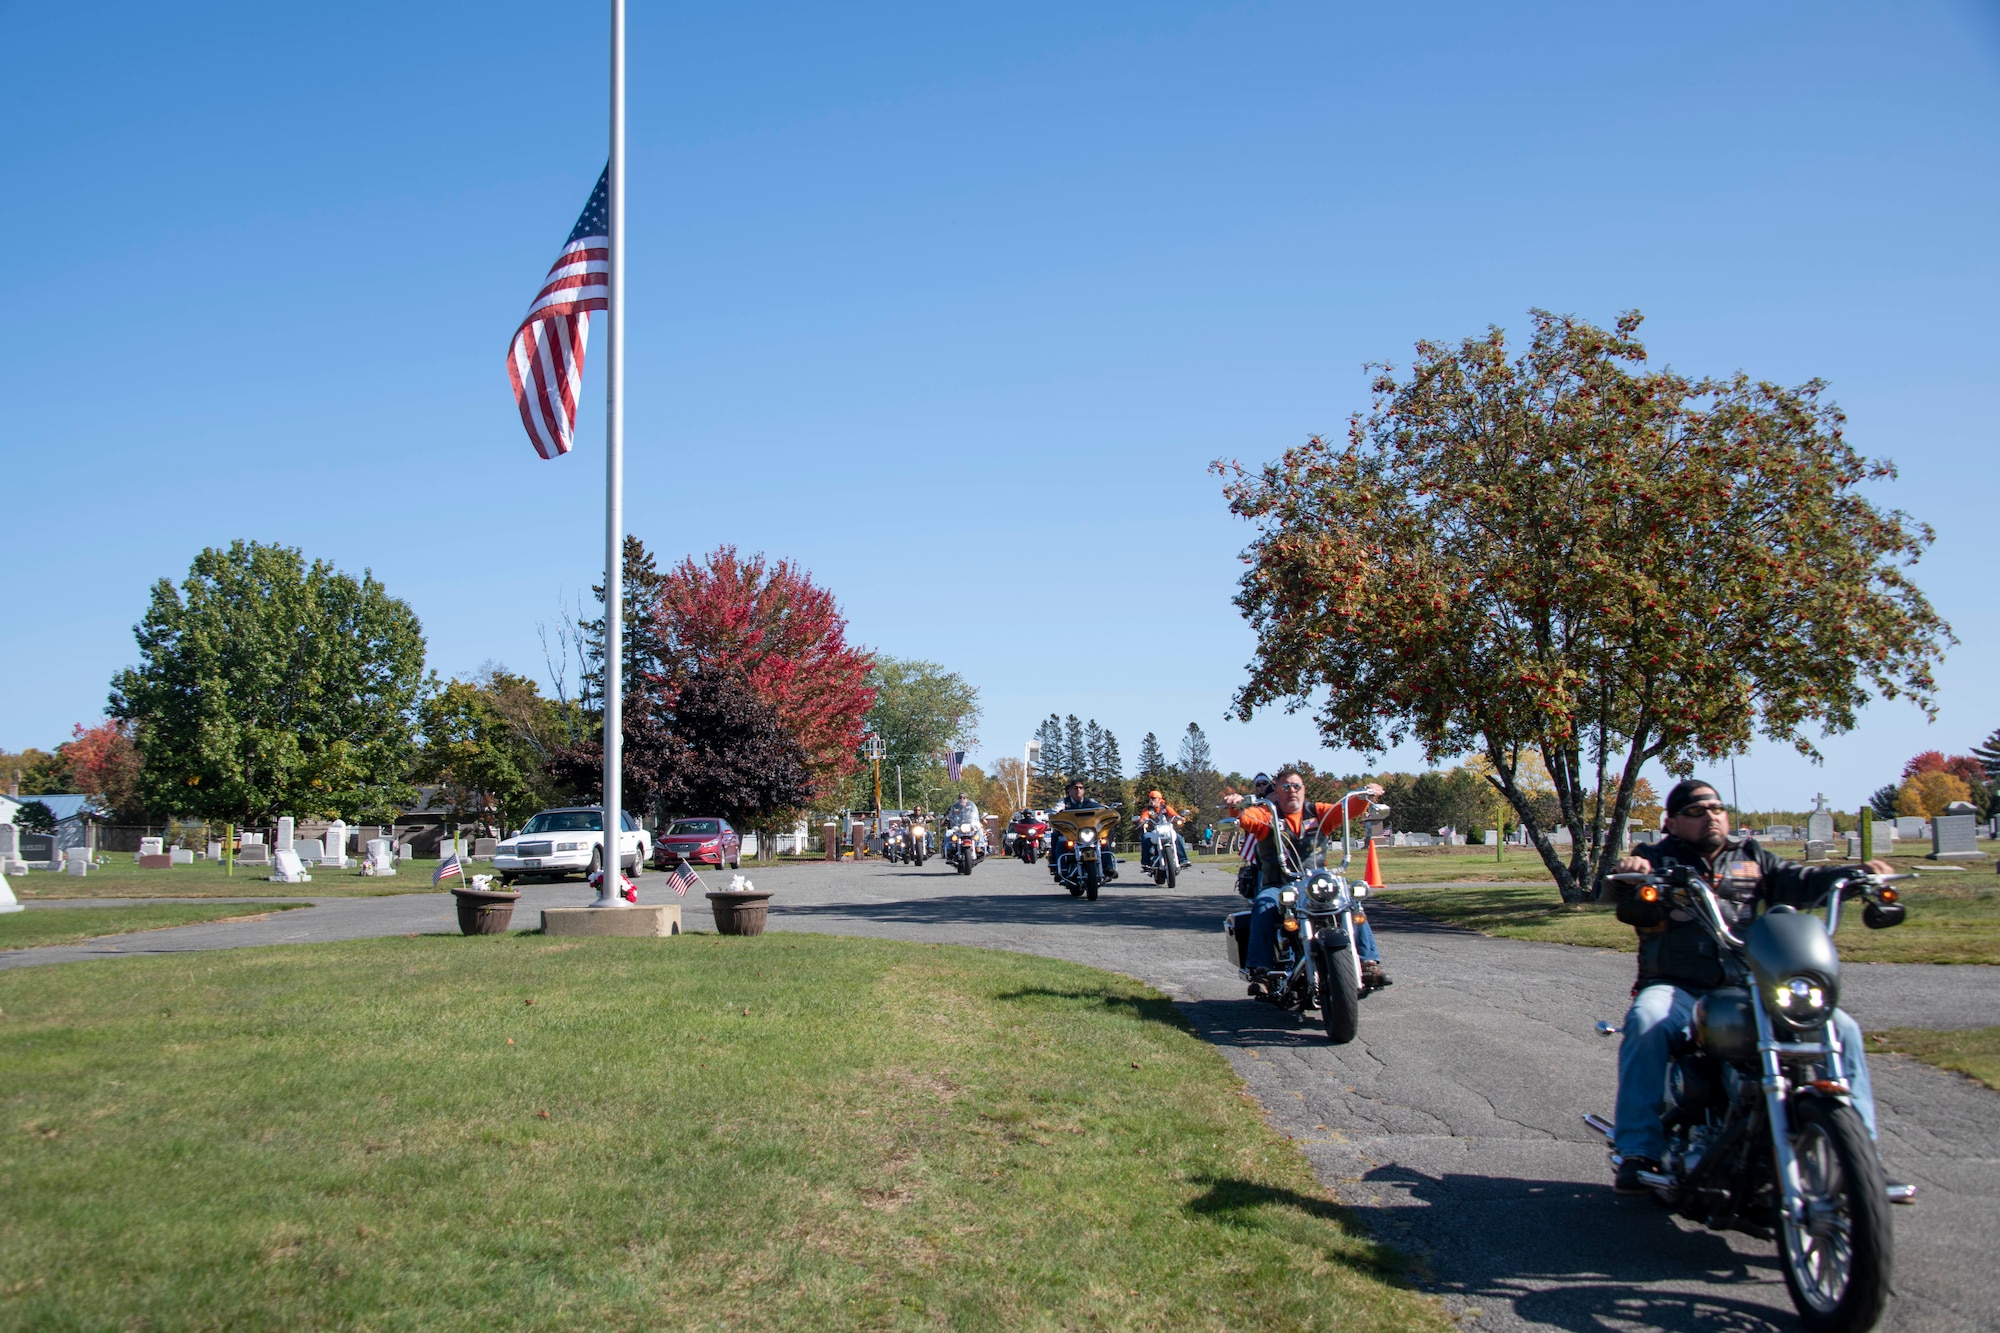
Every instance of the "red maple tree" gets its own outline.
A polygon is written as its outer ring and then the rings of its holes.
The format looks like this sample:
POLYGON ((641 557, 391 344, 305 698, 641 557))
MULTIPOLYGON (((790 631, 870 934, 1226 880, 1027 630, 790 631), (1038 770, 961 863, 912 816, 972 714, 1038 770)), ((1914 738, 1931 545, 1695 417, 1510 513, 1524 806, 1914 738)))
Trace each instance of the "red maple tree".
POLYGON ((1960 778, 1974 788, 1982 787, 1988 781, 1984 769, 1979 760, 1971 756, 1945 756, 1941 751, 1929 750, 1918 754, 1907 761, 1903 769, 1903 778, 1908 779, 1926 772, 1944 772, 1960 778))
POLYGON ((72 739, 61 746, 59 752, 76 787, 114 812, 129 809, 136 790, 142 760, 133 738, 130 723, 109 719, 89 729, 78 723, 74 728, 72 739))
POLYGON ((756 697, 769 704, 802 749, 817 792, 823 795, 856 767, 864 717, 875 695, 866 683, 873 656, 845 640, 846 624, 830 591, 815 585, 806 571, 783 559, 769 564, 762 553, 746 558, 725 544, 698 562, 689 556, 661 577, 650 620, 668 674, 681 677, 718 669, 736 674, 756 697))

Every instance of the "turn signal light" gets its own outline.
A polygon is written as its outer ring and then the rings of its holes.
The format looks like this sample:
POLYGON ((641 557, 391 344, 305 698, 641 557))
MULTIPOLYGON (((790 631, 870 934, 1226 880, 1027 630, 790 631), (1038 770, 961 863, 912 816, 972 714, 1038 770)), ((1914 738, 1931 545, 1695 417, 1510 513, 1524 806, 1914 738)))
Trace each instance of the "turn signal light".
POLYGON ((1899 895, 1897 891, 1891 888, 1884 887, 1879 894, 1879 898, 1884 902, 1895 902, 1899 900, 1899 895))
POLYGON ((1659 892, 1656 886, 1650 884, 1642 886, 1639 892, 1640 900, 1647 903, 1655 903, 1659 901, 1659 892))
POLYGON ((1288 932, 1296 933, 1299 927, 1296 919, 1287 919, 1284 923, 1284 929, 1288 932))

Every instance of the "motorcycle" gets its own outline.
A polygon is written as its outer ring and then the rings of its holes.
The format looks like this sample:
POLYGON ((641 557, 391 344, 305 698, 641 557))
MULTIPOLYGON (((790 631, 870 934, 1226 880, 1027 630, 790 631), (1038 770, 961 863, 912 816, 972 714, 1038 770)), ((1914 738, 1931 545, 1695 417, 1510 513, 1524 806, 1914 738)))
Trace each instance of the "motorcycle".
MULTIPOLYGON (((1366 919, 1363 904, 1369 886, 1346 879, 1352 851, 1347 814, 1348 794, 1342 797, 1342 857, 1337 868, 1325 865, 1330 844, 1322 839, 1279 892, 1279 918, 1273 974, 1276 978, 1267 992, 1252 988, 1257 999, 1303 1015, 1317 1007, 1329 1042, 1337 1045, 1350 1043, 1358 1033, 1361 1000, 1373 989, 1362 984, 1355 938, 1355 924, 1366 919)), ((1252 911, 1231 913, 1224 922, 1226 957, 1248 981, 1247 955, 1252 911)))
POLYGON ((900 829, 893 829, 883 834, 882 845, 882 855, 886 861, 892 864, 907 860, 907 843, 905 833, 900 829))
POLYGON ((1172 820, 1162 815, 1146 815, 1142 821, 1142 837, 1145 848, 1143 859, 1156 884, 1171 888, 1176 887, 1178 872, 1184 866, 1180 855, 1178 834, 1172 820))
POLYGON ((1051 816, 1050 865, 1052 877, 1075 897, 1095 902, 1102 883, 1101 849, 1109 844, 1111 828, 1120 817, 1117 811, 1107 807, 1055 811, 1051 816))
MULTIPOLYGON (((1914 1201, 1913 1187, 1890 1188, 1847 1081, 1845 1054, 1832 1018, 1839 996, 1839 961, 1834 941, 1843 900, 1863 899, 1863 924, 1877 930, 1901 923, 1906 911, 1891 883, 1908 876, 1859 874, 1836 881, 1811 909, 1771 906, 1738 935, 1725 918, 1712 887, 1691 867, 1668 865, 1650 873, 1615 873, 1607 878, 1637 886, 1642 901, 1668 903, 1697 919, 1717 943, 1729 982, 1699 998, 1691 1031, 1676 1035, 1670 1047, 1666 1124, 1669 1149, 1660 1171, 1638 1173, 1662 1206, 1713 1230, 1735 1230, 1777 1241, 1786 1283, 1804 1326, 1815 1333, 1855 1333, 1875 1327, 1891 1290, 1893 1248, 1888 1204, 1914 1201)), ((1584 1115, 1585 1123, 1611 1140, 1614 1127, 1600 1116, 1584 1115)), ((1597 1031, 1612 1036, 1622 1030, 1600 1020, 1597 1031)))
POLYGON ((1036 864, 1048 832, 1048 824, 1042 820, 1023 819, 1011 825, 1012 843, 1011 851, 1025 864, 1032 865, 1036 864))
POLYGON ((963 821, 949 830, 946 837, 944 856, 948 863, 954 865, 960 875, 970 875, 974 867, 983 856, 978 847, 980 828, 974 821, 963 821))
POLYGON ((904 854, 908 862, 919 869, 928 855, 928 827, 921 822, 912 822, 908 827, 904 850, 904 854))

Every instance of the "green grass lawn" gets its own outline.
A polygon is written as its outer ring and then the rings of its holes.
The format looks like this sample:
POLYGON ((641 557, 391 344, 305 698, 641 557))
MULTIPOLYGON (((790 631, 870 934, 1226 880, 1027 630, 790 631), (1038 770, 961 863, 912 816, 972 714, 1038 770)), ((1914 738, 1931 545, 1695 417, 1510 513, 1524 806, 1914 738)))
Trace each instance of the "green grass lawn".
MULTIPOLYGON (((1844 906, 1838 941, 1843 959, 1861 962, 2000 963, 2000 884, 1991 876, 1937 874, 1899 884, 1909 911, 1905 923, 1887 930, 1873 931, 1864 928, 1857 903, 1844 906)), ((1411 889, 1384 894, 1385 901, 1491 935, 1636 952, 1636 932, 1616 920, 1610 904, 1565 908, 1551 884, 1516 887, 1411 889)))
POLYGON ((1958 1030, 1894 1029, 1868 1033, 1868 1050, 1902 1052, 1934 1065, 1966 1074, 1996 1091, 2000 1091, 2000 1027, 1958 1030))
POLYGON ((581 941, 522 935, 384 939, 0 972, 0 1325, 11 1327, 199 1327, 880 1329, 1244 1328, 1446 1329, 1433 1302, 1395 1284, 1393 1258, 1356 1234, 1290 1142, 1271 1129, 1218 1052, 1183 1027, 1169 1000, 1134 981, 1059 961, 971 949, 805 935, 581 941))
POLYGON ((270 867, 237 865, 232 877, 221 864, 203 861, 159 870, 141 870, 129 854, 109 854, 111 863, 80 878, 57 872, 34 872, 9 878, 8 883, 19 900, 97 897, 113 898, 245 896, 372 896, 431 891, 430 874, 437 862, 423 861, 404 864, 393 878, 363 877, 357 868, 312 870, 312 883, 286 884, 269 882, 270 867))
POLYGON ((212 905, 163 903, 154 905, 102 907, 25 911, 0 915, 0 949, 72 944, 104 936, 218 921, 243 919, 310 904, 218 904, 212 905))

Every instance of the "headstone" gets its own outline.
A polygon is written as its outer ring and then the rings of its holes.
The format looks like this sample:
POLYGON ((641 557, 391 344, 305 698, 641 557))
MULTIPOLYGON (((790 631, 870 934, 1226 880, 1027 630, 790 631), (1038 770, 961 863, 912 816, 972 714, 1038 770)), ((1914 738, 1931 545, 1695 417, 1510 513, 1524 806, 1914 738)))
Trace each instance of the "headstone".
POLYGON ((265 845, 264 834, 260 831, 246 831, 241 834, 240 844, 245 846, 252 845, 265 845))
POLYGON ((1816 812, 1809 816, 1807 827, 1807 840, 1830 843, 1834 836, 1834 827, 1831 812, 1816 812))
POLYGON ((1920 817, 1899 816, 1894 822, 1896 837, 1900 840, 1913 840, 1925 837, 1928 833, 1925 820, 1920 817))
POLYGON ((163 855, 165 851, 162 837, 142 837, 138 854, 142 857, 163 855))
POLYGON ((235 857, 236 863, 250 865, 271 865, 270 848, 260 842, 245 842, 238 850, 235 857))
POLYGON ((299 855, 295 844, 294 849, 281 849, 276 852, 272 864, 273 872, 269 878, 269 882, 294 883, 309 882, 310 878, 299 855))
POLYGON ((392 855, 392 845, 388 839, 377 838, 367 841, 362 869, 363 874, 369 876, 394 876, 397 870, 392 855))
POLYGON ((177 847, 172 849, 169 854, 173 865, 193 865, 195 858, 195 853, 190 849, 177 847))
MULTIPOLYGON (((4 873, 0 873, 0 914, 23 911, 22 906, 16 898, 6 880, 4 873)), ((0 827, 13 828, 10 823, 0 827)))
POLYGON ((0 876, 10 874, 19 875, 27 873, 27 866, 22 854, 20 830, 15 824, 0 822, 0 876))
POLYGON ((1497 847, 1499 839, 1498 831, 1494 829, 1487 829, 1484 834, 1484 845, 1490 847, 1497 847))
POLYGON ((499 840, 491 837, 475 838, 471 854, 474 859, 492 859, 495 854, 499 840))
POLYGON ((296 824, 293 817, 286 816, 279 819, 275 841, 272 845, 277 850, 296 850, 296 824))
POLYGON ((211 861, 221 861, 223 853, 221 840, 212 839, 207 841, 206 858, 211 861))
POLYGON ((1860 861, 1862 855, 1861 844, 1861 834, 1857 831, 1851 831, 1845 835, 1847 847, 1846 857, 1850 860, 1860 861))
POLYGON ((1829 845, 1826 841, 1809 839, 1805 844, 1804 859, 1807 863, 1824 861, 1828 859, 1829 845))
POLYGON ((89 869, 89 855, 87 849, 81 847, 64 849, 64 872, 74 876, 85 877, 89 869))
POLYGON ((290 849, 278 847, 273 855, 281 855, 287 850, 293 851, 303 863, 316 864, 323 859, 323 847, 318 839, 299 839, 295 838, 290 849))
POLYGON ((1974 814, 1941 814, 1933 820, 1933 848, 1929 859, 1985 859, 1986 854, 1977 850, 1977 819, 1974 814))
POLYGON ((327 865, 337 868, 345 868, 347 864, 346 849, 349 830, 343 821, 335 820, 329 826, 322 843, 321 864, 327 865))
POLYGON ((408 861, 414 859, 414 843, 406 840, 397 845, 397 860, 402 861, 408 861))
POLYGON ((1876 820, 1872 822, 1872 843, 1875 856, 1880 857, 1888 855, 1897 836, 1895 823, 1889 821, 1876 820))
POLYGON ((170 869, 173 863, 171 856, 165 853, 153 854, 143 853, 137 856, 137 862, 138 868, 147 870, 170 869))

